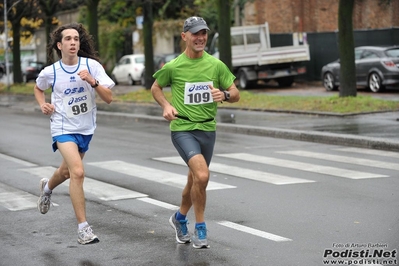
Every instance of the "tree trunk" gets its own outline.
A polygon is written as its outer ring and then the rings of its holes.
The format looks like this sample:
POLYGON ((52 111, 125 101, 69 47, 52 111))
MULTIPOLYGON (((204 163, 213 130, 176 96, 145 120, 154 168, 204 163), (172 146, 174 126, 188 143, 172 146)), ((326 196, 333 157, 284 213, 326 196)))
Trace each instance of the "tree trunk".
POLYGON ((145 81, 145 88, 150 89, 154 80, 151 73, 154 73, 154 61, 152 35, 153 21, 153 17, 152 0, 145 0, 144 5, 143 12, 144 10, 143 33, 144 50, 145 58, 145 71, 144 75, 145 81))
MULTIPOLYGON (((46 44, 49 44, 50 42, 50 36, 52 32, 52 17, 46 15, 45 20, 45 28, 46 44)), ((46 53, 46 65, 49 64, 54 63, 52 62, 56 59, 53 58, 50 58, 50 54, 48 53, 46 53)))
MULTIPOLYGON (((51 34, 53 30, 56 25, 53 24, 53 20, 54 14, 56 14, 58 10, 62 8, 59 3, 53 0, 39 0, 37 8, 42 11, 44 16, 43 19, 44 19, 45 35, 46 38, 45 43, 48 44, 50 43, 51 34)), ((54 56, 50 57, 51 56, 49 52, 47 50, 46 60, 46 64, 51 64, 55 61, 59 59, 58 58, 54 58, 54 56)))
POLYGON ((96 51, 99 51, 99 46, 98 27, 98 9, 99 1, 101 0, 88 0, 87 3, 87 7, 88 11, 87 16, 88 22, 87 20, 89 33, 93 36, 93 39, 96 51))
POLYGON ((21 26, 20 25, 20 21, 13 21, 12 27, 13 45, 12 49, 13 59, 13 77, 14 83, 22 83, 23 81, 22 73, 21 68, 21 58, 20 39, 21 41, 20 30, 21 26))
POLYGON ((338 36, 339 42, 340 66, 340 88, 339 95, 340 97, 355 96, 357 95, 356 80, 356 74, 355 59, 354 48, 353 25, 352 20, 354 5, 354 0, 339 0, 338 22, 338 26, 339 30, 338 36))
POLYGON ((232 69, 232 62, 231 39, 231 28, 230 30, 231 25, 230 4, 230 0, 217 0, 218 12, 219 43, 218 41, 219 56, 220 60, 224 62, 231 71, 232 69))

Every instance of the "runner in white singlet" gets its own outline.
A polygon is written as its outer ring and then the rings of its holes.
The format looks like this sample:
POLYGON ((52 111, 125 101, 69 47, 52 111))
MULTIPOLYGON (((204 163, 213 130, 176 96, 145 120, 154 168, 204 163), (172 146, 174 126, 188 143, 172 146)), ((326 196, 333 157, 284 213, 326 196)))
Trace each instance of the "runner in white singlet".
POLYGON ((71 199, 78 225, 78 243, 83 244, 98 243, 99 239, 93 232, 86 219, 85 197, 83 189, 84 169, 82 160, 88 148, 96 127, 96 103, 95 99, 97 94, 105 102, 109 104, 112 100, 112 93, 111 88, 115 85, 111 78, 107 75, 103 67, 100 63, 91 37, 81 24, 73 23, 61 26, 52 33, 49 53, 51 58, 55 50, 60 60, 42 70, 37 79, 34 89, 34 94, 43 114, 50 115, 51 134, 53 138, 53 151, 59 150, 63 158, 62 163, 50 179, 44 178, 40 181, 40 194, 38 202, 38 209, 43 214, 47 213, 51 205, 51 199, 52 191, 59 185, 68 179, 70 180, 69 189, 71 199), (47 103, 44 91, 51 88, 51 101, 47 103))

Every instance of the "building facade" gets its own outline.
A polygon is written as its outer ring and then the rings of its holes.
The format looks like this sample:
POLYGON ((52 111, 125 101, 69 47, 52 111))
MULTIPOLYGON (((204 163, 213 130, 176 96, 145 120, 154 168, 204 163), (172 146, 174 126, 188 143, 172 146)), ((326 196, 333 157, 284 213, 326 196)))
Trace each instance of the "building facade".
MULTIPOLYGON (((322 32, 333 32, 338 30, 338 14, 339 0, 281 0, 277 1, 273 0, 256 0, 245 5, 243 24, 246 25, 260 24, 268 22, 271 33, 311 32, 313 33, 322 32)), ((353 16, 353 24, 354 30, 378 29, 399 27, 399 0, 355 0, 353 16)))

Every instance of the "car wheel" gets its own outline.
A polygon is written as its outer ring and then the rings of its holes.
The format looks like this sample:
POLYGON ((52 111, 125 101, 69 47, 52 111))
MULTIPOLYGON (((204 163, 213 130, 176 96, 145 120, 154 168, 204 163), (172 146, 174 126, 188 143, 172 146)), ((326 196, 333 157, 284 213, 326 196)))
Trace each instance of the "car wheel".
POLYGON ((369 89, 373 92, 380 92, 384 90, 384 86, 382 84, 382 80, 378 73, 374 72, 372 72, 369 76, 368 81, 368 85, 369 89))
POLYGON ((145 86, 145 72, 144 70, 141 76, 140 82, 142 86, 145 86))
POLYGON ((131 75, 129 73, 128 78, 128 84, 130 85, 134 85, 135 83, 131 75))
POLYGON ((112 80, 114 81, 115 85, 118 85, 118 82, 115 76, 113 75, 111 75, 112 80))
POLYGON ((324 74, 323 80, 323 84, 326 90, 329 91, 333 91, 337 89, 339 87, 335 85, 335 79, 332 73, 328 72, 324 74))

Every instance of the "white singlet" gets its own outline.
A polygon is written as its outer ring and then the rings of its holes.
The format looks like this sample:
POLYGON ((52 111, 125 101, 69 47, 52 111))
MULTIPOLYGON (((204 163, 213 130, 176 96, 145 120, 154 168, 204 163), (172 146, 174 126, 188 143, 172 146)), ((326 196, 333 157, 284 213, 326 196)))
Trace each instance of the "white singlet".
POLYGON ((66 134, 76 134, 89 135, 93 134, 96 127, 96 112, 95 89, 87 82, 80 79, 78 73, 86 68, 94 78, 102 85, 110 89, 115 85, 112 79, 106 73, 102 65, 98 62, 92 59, 80 57, 77 65, 70 66, 62 64, 61 60, 43 69, 36 80, 37 87, 44 91, 52 87, 51 102, 55 107, 55 111, 50 118, 51 124, 51 135, 56 136, 66 134))

